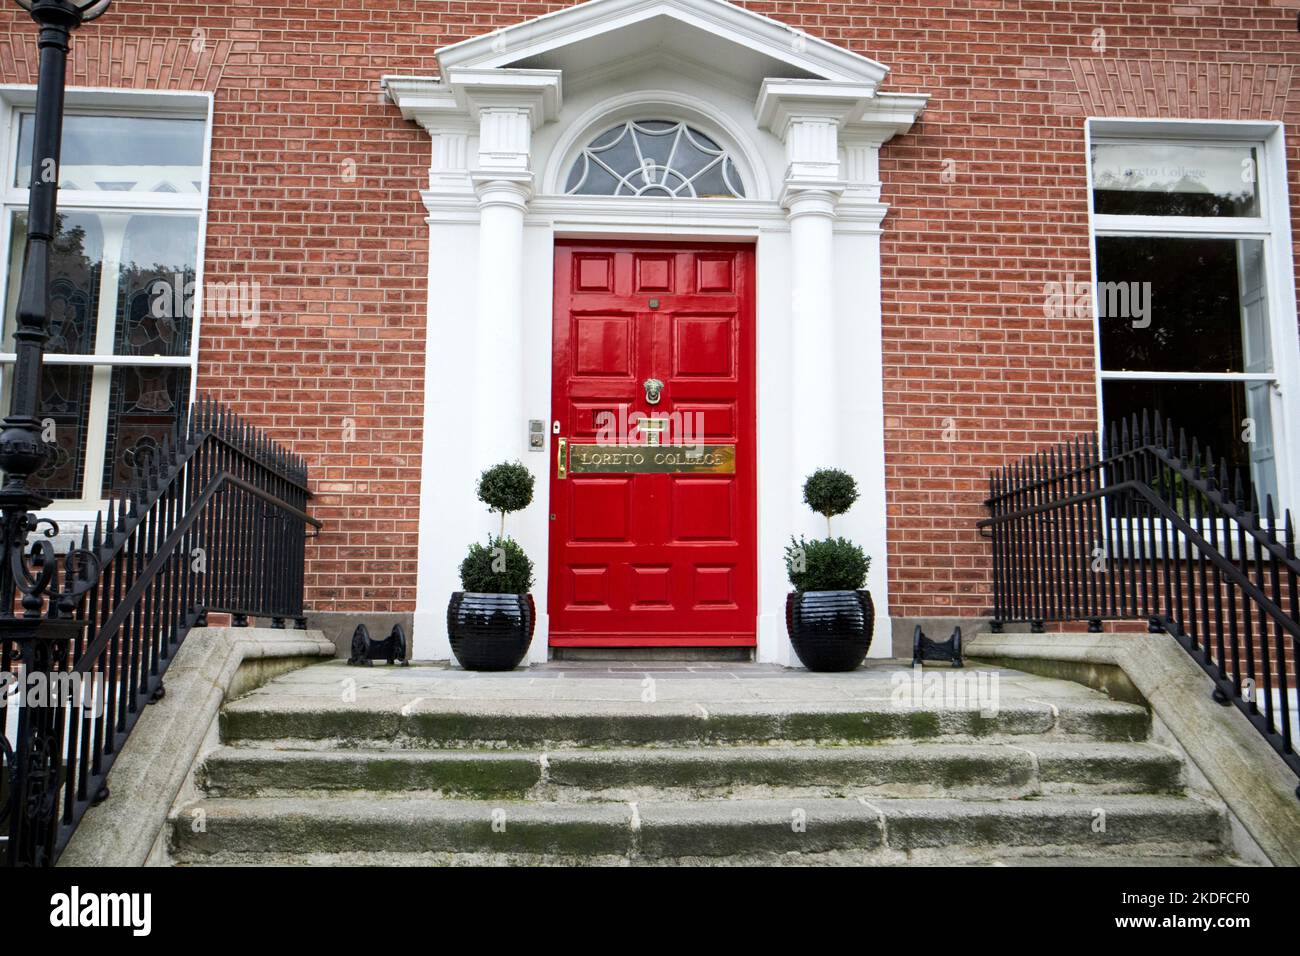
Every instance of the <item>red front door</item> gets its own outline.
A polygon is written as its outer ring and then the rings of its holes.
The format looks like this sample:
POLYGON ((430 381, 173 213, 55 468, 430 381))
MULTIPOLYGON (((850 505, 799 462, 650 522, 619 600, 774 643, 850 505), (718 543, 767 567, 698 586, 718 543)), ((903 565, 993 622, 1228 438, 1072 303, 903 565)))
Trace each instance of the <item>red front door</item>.
POLYGON ((567 241, 556 244, 552 419, 560 428, 552 437, 549 596, 550 644, 561 646, 735 645, 756 643, 756 539, 753 250, 749 246, 567 241))

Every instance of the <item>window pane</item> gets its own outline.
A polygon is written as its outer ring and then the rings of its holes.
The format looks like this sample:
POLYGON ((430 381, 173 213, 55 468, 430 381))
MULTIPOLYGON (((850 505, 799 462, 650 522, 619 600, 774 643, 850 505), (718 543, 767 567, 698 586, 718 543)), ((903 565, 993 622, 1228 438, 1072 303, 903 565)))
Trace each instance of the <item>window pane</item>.
POLYGON ((1269 383, 1197 382, 1104 381, 1103 386, 1103 421, 1108 425, 1148 412, 1152 419, 1168 420, 1185 431, 1189 444, 1195 436, 1202 450, 1211 448, 1216 462, 1226 459, 1230 474, 1240 472, 1246 495, 1253 487, 1261 503, 1270 494, 1278 505, 1270 406, 1269 383))
POLYGON ((654 198, 744 198, 745 190, 736 166, 724 148, 709 137, 683 123, 661 120, 629 121, 604 132, 591 141, 575 162, 566 181, 566 193, 589 195, 646 196, 654 198))
MULTIPOLYGON (((59 188, 93 191, 136 191, 198 194, 202 189, 204 126, 203 120, 71 114, 64 119, 59 188)), ((30 112, 21 115, 14 186, 27 187, 31 180, 31 155, 34 118, 30 112)))
MULTIPOLYGON (((177 356, 190 354, 198 240, 198 217, 120 212, 93 213, 75 211, 60 213, 51 274, 52 293, 49 352, 71 354, 104 353, 177 356), (97 317, 102 296, 116 303, 112 338, 97 348, 97 317), (109 276, 103 275, 105 261, 118 263, 109 276)), ((2 348, 12 352, 21 261, 26 235, 24 213, 15 216, 9 257, 10 279, 2 348)))
POLYGON ((112 375, 103 482, 106 496, 121 494, 138 483, 139 477, 150 465, 168 435, 173 433, 178 415, 183 415, 188 405, 190 372, 187 368, 146 366, 114 367, 112 375))
POLYGON ((1101 342, 1101 367, 1107 371, 1271 372, 1263 240, 1251 240, 1150 237, 1098 237, 1096 244, 1098 286, 1096 292, 1101 342))
MULTIPOLYGON (((87 354, 94 351, 95 324, 100 292, 103 244, 103 235, 99 218, 93 214, 66 212, 57 216, 58 232, 55 239, 50 265, 50 305, 49 338, 46 344, 46 352, 64 354, 87 354)), ((3 350, 12 352, 14 348, 13 336, 26 236, 26 213, 14 215, 11 232, 8 297, 3 334, 3 350)))
POLYGON ((1256 151, 1253 146, 1207 146, 1160 143, 1102 143, 1092 146, 1093 200, 1097 214, 1208 217, 1259 216, 1256 151))
POLYGON ((198 239, 198 220, 194 217, 137 215, 131 217, 124 234, 118 288, 119 302, 113 349, 117 355, 189 355, 198 239))
MULTIPOLYGON (((55 499, 77 499, 82 497, 87 423, 91 389, 92 368, 85 366, 45 366, 42 377, 40 412, 44 437, 55 447, 46 464, 29 479, 29 486, 55 499)), ((5 365, 3 371, 3 387, 0 391, 0 400, 7 411, 9 407, 13 365, 5 365)))

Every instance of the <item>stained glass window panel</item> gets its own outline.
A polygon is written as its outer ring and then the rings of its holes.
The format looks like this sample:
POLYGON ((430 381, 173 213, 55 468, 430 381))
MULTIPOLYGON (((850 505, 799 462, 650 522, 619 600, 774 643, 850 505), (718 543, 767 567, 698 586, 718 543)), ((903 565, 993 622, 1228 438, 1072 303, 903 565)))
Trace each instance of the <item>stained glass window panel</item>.
POLYGON ((178 416, 184 415, 188 406, 191 371, 186 367, 137 366, 120 366, 113 369, 110 391, 110 403, 104 463, 103 487, 106 496, 118 496, 137 484, 156 457, 165 440, 174 430, 178 416))
POLYGON ((118 287, 119 302, 113 352, 122 355, 154 355, 177 356, 190 354, 198 236, 198 218, 188 216, 134 215, 126 226, 121 253, 118 287))
MULTIPOLYGON (((68 212, 57 215, 58 230, 50 264, 50 321, 46 352, 62 354, 89 354, 94 352, 95 326, 100 291, 103 247, 103 232, 99 216, 92 213, 68 212)), ((13 333, 16 319, 16 308, 26 236, 26 214, 20 213, 13 217, 9 258, 10 276, 3 340, 3 351, 14 351, 13 333)))

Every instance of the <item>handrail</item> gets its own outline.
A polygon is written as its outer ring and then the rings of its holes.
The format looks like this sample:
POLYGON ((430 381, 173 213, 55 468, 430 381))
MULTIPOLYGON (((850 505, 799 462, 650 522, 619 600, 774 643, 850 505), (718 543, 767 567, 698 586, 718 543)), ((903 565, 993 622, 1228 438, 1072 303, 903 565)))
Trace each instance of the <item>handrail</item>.
MULTIPOLYGON (((50 682, 74 680, 89 693, 40 705, 25 702, 18 715, 18 755, 0 751, 11 786, 0 810, 10 829, 5 854, 8 865, 49 865, 56 861, 88 807, 108 797, 105 778, 146 704, 162 697, 164 672, 191 628, 205 624, 209 609, 231 612, 234 626, 246 626, 249 617, 270 618, 272 627, 282 627, 288 617, 304 628, 303 593, 306 528, 322 526, 305 511, 310 495, 306 464, 215 403, 201 398, 150 462, 121 505, 114 499, 64 560, 66 589, 50 588, 43 614, 31 581, 57 579, 57 565, 48 542, 33 548, 32 568, 15 566, 14 579, 25 592, 23 617, 12 616, 13 599, 0 594, 0 666, 7 674, 18 659, 28 673, 45 672, 50 682), (25 761, 37 771, 24 771, 23 753, 42 757, 25 761)), ((8 715, 0 699, 0 739, 8 715)))
POLYGON ((158 550, 101 628, 94 642, 85 649, 72 669, 83 672, 90 669, 135 605, 145 592, 154 577, 172 557, 176 548, 196 521, 205 505, 227 485, 239 488, 282 510, 287 514, 317 528, 323 527, 321 521, 223 470, 215 475, 158 550))
POLYGON ((1238 471, 1231 475, 1226 462, 1167 423, 1134 417, 1096 438, 1077 438, 992 473, 986 505, 991 514, 976 525, 993 543, 993 631, 1020 620, 1042 633, 1048 621, 1086 620, 1090 631, 1101 631, 1103 620, 1146 619, 1149 631, 1170 633, 1211 677, 1217 702, 1235 704, 1299 776, 1300 760, 1293 745, 1300 732, 1292 696, 1300 650, 1300 564, 1291 512, 1284 511, 1280 522, 1270 495, 1262 507, 1238 471))

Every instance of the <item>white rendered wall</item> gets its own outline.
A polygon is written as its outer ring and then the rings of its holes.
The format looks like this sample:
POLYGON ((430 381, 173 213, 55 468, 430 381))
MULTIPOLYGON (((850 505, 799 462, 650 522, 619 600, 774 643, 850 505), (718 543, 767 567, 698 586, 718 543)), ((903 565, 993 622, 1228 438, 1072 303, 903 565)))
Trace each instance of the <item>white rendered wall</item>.
POLYGON ((839 465, 856 477, 861 497, 847 514, 833 520, 833 533, 850 538, 862 546, 871 559, 867 585, 875 606, 875 631, 869 657, 890 657, 893 651, 888 601, 886 488, 885 479, 883 364, 880 294, 880 234, 844 231, 835 238, 836 329, 839 465))
POLYGON ((451 657, 444 618, 451 593, 459 589, 458 567, 469 541, 484 539, 493 527, 488 515, 478 508, 473 489, 477 473, 468 455, 458 454, 471 440, 474 350, 478 224, 430 223, 429 293, 417 575, 417 602, 412 639, 413 660, 443 660, 451 657))

